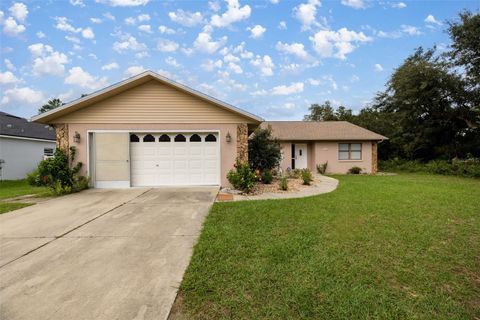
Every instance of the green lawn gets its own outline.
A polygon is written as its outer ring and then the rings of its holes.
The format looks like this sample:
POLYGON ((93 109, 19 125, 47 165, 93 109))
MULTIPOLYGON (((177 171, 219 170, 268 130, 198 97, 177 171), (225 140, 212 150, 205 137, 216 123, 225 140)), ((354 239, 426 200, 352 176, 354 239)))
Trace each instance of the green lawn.
POLYGON ((0 181, 0 199, 11 198, 24 195, 29 195, 34 194, 40 196, 49 195, 49 190, 45 187, 34 187, 29 185, 26 180, 8 180, 4 181, 0 181))
POLYGON ((0 181, 0 208, 0 214, 22 208, 31 205, 27 203, 9 202, 5 202, 1 201, 3 199, 12 198, 25 195, 29 195, 33 194, 37 196, 49 196, 50 194, 49 190, 45 187, 33 187, 28 184, 25 180, 7 180, 5 181, 0 181))
POLYGON ((203 231, 183 280, 172 318, 189 319, 480 319, 480 180, 453 177, 403 174, 396 176, 338 176, 340 187, 332 193, 303 199, 228 203, 216 203, 206 220, 203 231))

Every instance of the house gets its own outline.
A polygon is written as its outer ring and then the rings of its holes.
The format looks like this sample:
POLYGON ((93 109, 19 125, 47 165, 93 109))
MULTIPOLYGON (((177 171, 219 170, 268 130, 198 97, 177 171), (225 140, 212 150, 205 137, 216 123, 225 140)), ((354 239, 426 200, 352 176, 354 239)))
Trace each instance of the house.
POLYGON ((361 168, 363 173, 377 173, 377 143, 387 139, 383 136, 366 129, 345 121, 324 121, 320 122, 294 121, 266 121, 260 125, 265 128, 271 126, 273 136, 279 140, 282 150, 282 160, 280 165, 283 170, 308 168, 316 172, 316 165, 327 163, 327 173, 347 173, 349 169, 355 166, 361 168))
POLYGON ((25 178, 27 174, 35 169, 40 161, 49 156, 53 156, 56 144, 55 141, 55 132, 53 128, 48 125, 32 123, 26 119, 9 114, 4 112, 0 112, 0 180, 13 180, 25 178))
POLYGON ((76 147, 76 160, 84 163, 81 173, 90 177, 93 186, 101 188, 112 187, 166 186, 177 185, 228 185, 227 174, 237 159, 244 161, 248 161, 248 136, 263 122, 262 118, 228 104, 150 71, 138 75, 64 105, 58 108, 33 117, 33 121, 54 126, 57 134, 57 145, 64 150, 76 147))

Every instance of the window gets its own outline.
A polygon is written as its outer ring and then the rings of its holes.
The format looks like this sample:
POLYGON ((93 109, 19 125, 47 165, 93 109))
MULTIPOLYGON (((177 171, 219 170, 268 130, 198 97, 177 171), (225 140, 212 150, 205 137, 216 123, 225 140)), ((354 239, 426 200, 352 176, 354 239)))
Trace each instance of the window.
POLYGON ((140 141, 138 136, 135 134, 131 134, 130 137, 130 142, 138 142, 140 141))
POLYGON ((171 140, 169 136, 165 134, 162 134, 159 139, 159 142, 170 142, 171 140))
POLYGON ((143 142, 155 142, 155 138, 150 134, 147 134, 147 135, 143 137, 143 142))
POLYGON ((198 134, 194 134, 190 137, 189 141, 192 142, 201 142, 201 138, 198 134))
POLYGON ((186 139, 184 135, 180 134, 178 134, 177 136, 176 134, 174 141, 177 142, 186 142, 186 139))
POLYGON ((206 142, 215 142, 217 141, 216 137, 212 134, 208 134, 205 139, 206 142))
POLYGON ((340 143, 339 146, 339 160, 361 160, 362 158, 362 144, 360 143, 340 143))
POLYGON ((53 156, 54 154, 54 149, 52 148, 44 148, 44 156, 49 157, 53 156))

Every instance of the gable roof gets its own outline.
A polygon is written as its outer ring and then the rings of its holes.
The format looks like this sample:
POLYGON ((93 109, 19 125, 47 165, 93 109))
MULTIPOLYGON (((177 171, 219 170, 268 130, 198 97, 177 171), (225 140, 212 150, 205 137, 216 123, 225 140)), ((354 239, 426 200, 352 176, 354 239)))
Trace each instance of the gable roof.
POLYGON ((378 141, 383 140, 387 140, 388 138, 376 133, 346 121, 266 121, 261 124, 262 129, 270 125, 273 131, 273 135, 279 140, 287 141, 290 140, 324 140, 328 141, 349 140, 373 140, 378 141))
POLYGON ((254 122, 259 123, 263 121, 263 119, 253 114, 222 101, 184 85, 169 79, 152 71, 145 71, 143 73, 119 82, 100 90, 86 96, 73 101, 55 109, 46 112, 32 117, 31 120, 35 122, 45 123, 75 111, 111 97, 149 81, 154 80, 179 90, 180 91, 199 98, 226 110, 233 112, 254 121, 254 122))
POLYGON ((55 130, 47 125, 29 122, 27 119, 15 116, 4 112, 0 112, 0 135, 7 136, 29 138, 49 140, 55 141, 56 139, 55 130))

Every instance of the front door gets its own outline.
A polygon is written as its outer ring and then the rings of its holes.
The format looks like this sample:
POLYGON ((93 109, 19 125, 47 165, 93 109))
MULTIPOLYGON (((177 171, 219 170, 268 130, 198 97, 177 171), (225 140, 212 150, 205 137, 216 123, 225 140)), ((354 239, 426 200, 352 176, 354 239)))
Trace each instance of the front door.
POLYGON ((307 144, 295 144, 295 169, 302 169, 307 168, 307 144))

